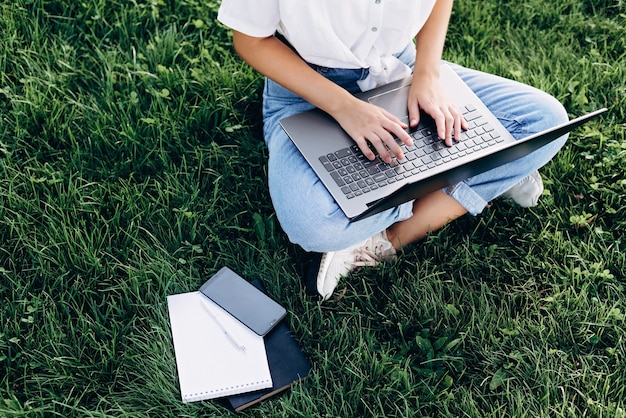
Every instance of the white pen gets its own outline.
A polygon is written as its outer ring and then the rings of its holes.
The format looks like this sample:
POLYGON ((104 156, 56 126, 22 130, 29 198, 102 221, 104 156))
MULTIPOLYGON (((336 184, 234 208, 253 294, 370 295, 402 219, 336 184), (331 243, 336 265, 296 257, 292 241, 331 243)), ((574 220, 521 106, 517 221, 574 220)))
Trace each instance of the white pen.
POLYGON ((225 335, 239 350, 244 351, 246 350, 246 347, 237 340, 234 335, 228 332, 228 331, 220 319, 218 314, 212 308, 207 300, 206 300, 204 295, 201 294, 199 295, 202 305, 208 314, 209 314, 225 335))

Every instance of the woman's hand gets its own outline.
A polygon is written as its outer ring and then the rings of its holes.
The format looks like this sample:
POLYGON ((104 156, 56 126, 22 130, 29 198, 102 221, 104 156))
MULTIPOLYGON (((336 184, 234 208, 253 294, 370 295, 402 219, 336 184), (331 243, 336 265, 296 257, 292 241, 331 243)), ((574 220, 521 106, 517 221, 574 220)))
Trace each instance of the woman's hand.
POLYGON ((414 74, 412 85, 410 89, 408 102, 409 118, 409 123, 412 129, 418 125, 420 118, 420 109, 432 117, 436 123, 437 133, 439 138, 444 141, 447 146, 452 146, 452 139, 458 142, 460 138, 461 130, 466 130, 468 126, 459 109, 446 96, 440 83, 438 76, 431 76, 414 74))
POLYGON ((406 131, 408 126, 395 116, 384 109, 354 97, 350 102, 335 111, 332 115, 335 119, 357 144, 359 148, 368 159, 373 160, 376 156, 367 144, 371 144, 384 162, 391 163, 393 156, 400 160, 404 158, 402 151, 395 138, 399 139, 405 144, 409 146, 413 144, 412 139, 406 131))

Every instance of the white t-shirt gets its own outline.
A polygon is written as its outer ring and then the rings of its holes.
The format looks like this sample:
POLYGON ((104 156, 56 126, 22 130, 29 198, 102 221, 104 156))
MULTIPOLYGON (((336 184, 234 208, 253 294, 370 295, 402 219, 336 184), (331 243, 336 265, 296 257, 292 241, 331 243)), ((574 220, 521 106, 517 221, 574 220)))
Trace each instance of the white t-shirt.
POLYGON ((306 62, 332 68, 370 68, 370 78, 360 85, 363 90, 404 77, 410 73, 409 68, 393 56, 403 50, 412 40, 422 27, 437 0, 233 0, 222 0, 217 19, 230 28, 254 37, 272 36, 278 29, 306 62))

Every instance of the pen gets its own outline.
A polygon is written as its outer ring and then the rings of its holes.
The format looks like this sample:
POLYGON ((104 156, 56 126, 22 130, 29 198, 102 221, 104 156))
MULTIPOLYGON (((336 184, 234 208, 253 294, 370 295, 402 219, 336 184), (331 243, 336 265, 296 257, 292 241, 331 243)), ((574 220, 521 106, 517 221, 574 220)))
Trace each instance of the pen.
POLYGON ((244 351, 246 350, 246 347, 237 340, 234 335, 228 332, 228 331, 220 319, 218 314, 214 312, 214 311, 210 305, 205 299, 206 296, 200 295, 201 299, 201 303, 205 310, 219 327, 225 335, 239 350, 244 351))

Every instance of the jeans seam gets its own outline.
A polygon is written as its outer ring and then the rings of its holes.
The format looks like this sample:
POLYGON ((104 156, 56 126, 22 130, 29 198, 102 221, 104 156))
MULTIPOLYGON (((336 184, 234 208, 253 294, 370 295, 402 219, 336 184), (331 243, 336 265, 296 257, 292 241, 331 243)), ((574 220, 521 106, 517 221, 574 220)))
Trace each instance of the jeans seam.
POLYGON ((505 114, 491 111, 494 115, 505 127, 510 133, 514 133, 523 134, 527 133, 527 125, 524 121, 517 118, 509 114, 505 114), (507 122, 510 126, 506 126, 503 122, 507 122))

